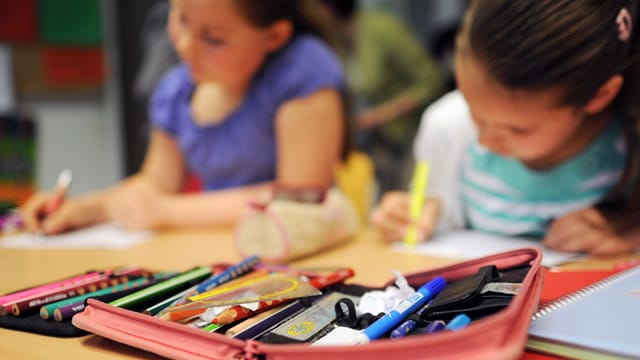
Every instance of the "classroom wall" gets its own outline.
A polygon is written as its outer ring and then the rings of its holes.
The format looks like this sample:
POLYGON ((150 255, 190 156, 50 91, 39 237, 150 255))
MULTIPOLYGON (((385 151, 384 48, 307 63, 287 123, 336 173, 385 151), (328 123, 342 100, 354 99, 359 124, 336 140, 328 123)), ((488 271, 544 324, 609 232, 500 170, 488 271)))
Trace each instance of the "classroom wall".
MULTIPOLYGON (((51 49, 66 51, 92 49, 101 53, 106 73, 103 79, 54 86, 46 80, 42 69, 46 66, 37 61, 15 64, 18 75, 14 84, 18 91, 16 111, 35 121, 36 126, 35 159, 35 180, 34 187, 38 190, 51 190, 61 170, 69 167, 75 173, 70 193, 76 195, 113 185, 124 177, 121 113, 119 98, 120 86, 118 82, 118 48, 115 38, 117 31, 111 1, 98 0, 101 34, 93 34, 91 39, 48 40, 46 31, 31 39, 8 42, 6 48, 16 53, 14 57, 21 60, 41 60, 39 51, 51 49)), ((43 9, 47 3, 29 1, 41 12, 36 12, 36 17, 44 21, 43 9)), ((66 69, 67 75, 78 76, 83 73, 68 73, 74 69, 66 69)), ((0 0, 0 5, 8 6, 4 0, 0 0)), ((74 35, 58 33, 58 37, 74 35)), ((69 0, 66 5, 72 4, 74 0, 69 0)))
POLYGON ((70 194, 80 194, 114 184, 122 178, 122 164, 120 150, 120 136, 117 123, 102 97, 93 97, 89 98, 63 98, 26 101, 23 107, 33 114, 37 123, 36 170, 37 188, 43 190, 51 190, 61 170, 67 168, 72 169, 74 175, 73 184, 70 190, 70 194))

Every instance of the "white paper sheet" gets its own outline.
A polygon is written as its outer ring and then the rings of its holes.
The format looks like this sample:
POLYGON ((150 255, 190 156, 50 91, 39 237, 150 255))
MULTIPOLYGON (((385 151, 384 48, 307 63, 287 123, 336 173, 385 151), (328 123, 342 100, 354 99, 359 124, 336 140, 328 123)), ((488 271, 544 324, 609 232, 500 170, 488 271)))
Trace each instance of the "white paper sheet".
POLYGON ((5 248, 59 248, 76 249, 87 248, 110 249, 119 250, 128 248, 146 241, 150 238, 151 232, 131 232, 125 231, 114 224, 103 224, 58 235, 41 236, 25 233, 0 237, 0 247, 5 248))
POLYGON ((470 259, 525 247, 533 247, 540 248, 543 252, 542 264, 547 267, 556 265, 583 256, 582 254, 560 252, 543 247, 540 241, 522 238, 507 238, 480 232, 468 231, 454 231, 438 235, 429 241, 421 243, 412 248, 400 243, 394 244, 394 250, 399 251, 413 251, 424 255, 448 257, 453 258, 470 259))

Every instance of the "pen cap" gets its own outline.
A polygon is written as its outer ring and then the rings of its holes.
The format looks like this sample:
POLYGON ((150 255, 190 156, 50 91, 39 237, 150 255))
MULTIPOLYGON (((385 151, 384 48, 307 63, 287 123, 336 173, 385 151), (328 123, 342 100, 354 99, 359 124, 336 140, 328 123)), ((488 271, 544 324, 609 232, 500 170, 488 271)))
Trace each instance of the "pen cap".
POLYGON ((427 293, 430 295, 434 295, 438 293, 447 285, 447 282, 443 277, 439 276, 434 278, 430 281, 422 286, 418 289, 418 292, 426 295, 427 293))

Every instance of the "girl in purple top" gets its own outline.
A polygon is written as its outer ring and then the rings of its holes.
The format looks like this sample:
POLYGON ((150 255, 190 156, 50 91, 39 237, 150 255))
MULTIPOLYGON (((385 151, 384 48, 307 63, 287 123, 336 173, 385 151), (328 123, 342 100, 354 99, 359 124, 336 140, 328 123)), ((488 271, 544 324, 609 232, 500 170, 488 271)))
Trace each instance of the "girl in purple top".
POLYGON ((321 26, 312 0, 174 0, 169 14, 168 29, 171 40, 183 62, 164 76, 152 98, 150 112, 153 128, 147 154, 140 171, 111 189, 67 200, 57 211, 40 220, 48 194, 37 194, 22 207, 27 230, 55 233, 104 221, 114 221, 127 229, 137 230, 180 226, 233 223, 244 209, 247 202, 262 198, 274 182, 295 188, 327 188, 333 183, 333 171, 345 149, 345 118, 342 94, 343 74, 337 58, 322 40, 328 32, 321 26), (199 177, 207 191, 193 194, 181 193, 187 175, 192 173, 199 177))

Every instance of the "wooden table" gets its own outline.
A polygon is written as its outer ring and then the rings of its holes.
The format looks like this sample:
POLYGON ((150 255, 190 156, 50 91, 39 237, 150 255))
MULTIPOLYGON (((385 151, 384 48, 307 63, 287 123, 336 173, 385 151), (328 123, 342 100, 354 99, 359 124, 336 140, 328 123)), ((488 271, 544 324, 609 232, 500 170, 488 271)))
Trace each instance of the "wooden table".
MULTIPOLYGON (((153 270, 186 270, 196 265, 204 265, 223 262, 234 263, 241 259, 234 249, 231 231, 225 229, 192 229, 157 233, 150 241, 123 251, 105 250, 70 250, 0 249, 0 294, 32 285, 42 283, 89 270, 124 265, 137 265, 153 270)), ((350 281, 373 285, 381 285, 393 277, 392 270, 396 269, 406 273, 442 266, 455 261, 451 259, 431 258, 415 254, 394 252, 371 230, 364 230, 357 238, 350 242, 305 259, 294 262, 293 266, 309 268, 352 267, 357 275, 350 281)), ((69 359, 159 358, 154 355, 96 336, 88 336, 67 339, 44 336, 0 328, 0 357, 4 359, 48 359, 62 357, 69 359)))
MULTIPOLYGON (((234 249, 231 232, 226 229, 189 229, 191 230, 168 231, 155 234, 151 241, 123 251, 103 250, 34 250, 0 249, 0 294, 17 289, 53 280, 88 270, 124 265, 138 265, 153 270, 186 270, 196 265, 204 265, 222 262, 233 263, 241 259, 234 249)), ((394 252, 371 230, 365 228, 357 238, 350 242, 305 259, 297 260, 292 264, 297 267, 314 268, 340 267, 351 266, 357 274, 351 281, 363 284, 380 286, 393 277, 391 271, 396 269, 406 273, 416 272, 449 264, 459 260, 428 257, 417 254, 394 252)), ((96 336, 86 336, 78 338, 62 339, 10 330, 0 329, 0 357, 4 359, 49 359, 54 358, 77 359, 106 359, 143 358, 158 359, 155 355, 96 336)), ((608 267, 621 259, 611 258, 581 262, 588 266, 601 268, 608 267)))

